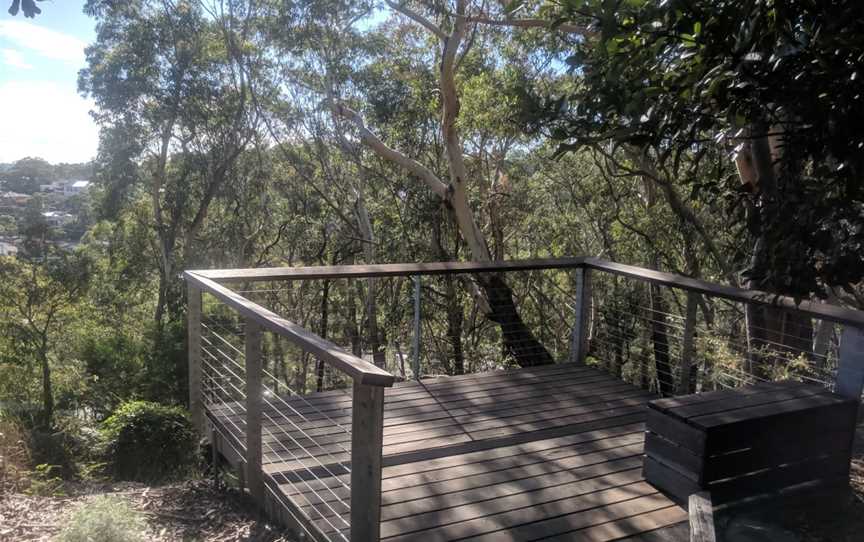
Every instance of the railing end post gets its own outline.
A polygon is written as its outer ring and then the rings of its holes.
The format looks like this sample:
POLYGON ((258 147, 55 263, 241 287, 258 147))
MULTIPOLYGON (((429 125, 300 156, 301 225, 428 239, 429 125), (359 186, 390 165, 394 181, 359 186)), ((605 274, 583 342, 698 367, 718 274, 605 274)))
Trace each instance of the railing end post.
POLYGON ((249 490, 252 497, 259 505, 263 506, 264 491, 262 465, 262 434, 261 427, 263 392, 262 381, 262 327, 251 318, 247 318, 245 324, 246 422, 246 477, 249 490))
POLYGON ((192 424, 200 434, 204 434, 205 430, 204 419, 204 402, 202 384, 201 336, 202 322, 202 292, 197 286, 187 283, 187 322, 189 407, 192 424))
POLYGON ((835 391, 842 396, 860 401, 864 384, 864 328, 859 327, 844 323, 839 348, 839 363, 835 383, 835 391))
POLYGON ((354 380, 352 401, 351 474, 350 540, 377 542, 380 538, 383 436, 384 387, 364 384, 354 380))

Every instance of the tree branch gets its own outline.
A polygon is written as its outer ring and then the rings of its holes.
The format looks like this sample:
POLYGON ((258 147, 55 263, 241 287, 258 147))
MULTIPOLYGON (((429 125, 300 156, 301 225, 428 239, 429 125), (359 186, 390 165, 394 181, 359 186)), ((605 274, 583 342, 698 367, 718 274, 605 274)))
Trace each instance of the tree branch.
POLYGON ((639 170, 633 172, 641 174, 652 181, 662 190, 671 209, 680 219, 692 226, 699 236, 707 249, 723 272, 732 283, 736 284, 734 273, 729 263, 714 241, 714 237, 689 205, 683 201, 670 181, 659 173, 640 150, 628 145, 624 147, 625 155, 636 164, 639 170))
POLYGON ((385 0, 387 5, 421 25, 441 40, 445 40, 449 37, 443 31, 422 15, 406 6, 399 4, 390 0, 385 0))
POLYGON ((331 107, 334 113, 352 123, 356 128, 362 141, 380 156, 406 169, 426 183, 434 193, 446 201, 450 198, 449 186, 439 178, 430 170, 415 160, 388 146, 371 131, 366 127, 360 114, 341 103, 331 101, 331 107))
POLYGON ((484 16, 470 16, 465 19, 469 22, 494 26, 498 26, 524 28, 543 28, 551 30, 557 30, 566 33, 580 34, 587 38, 597 36, 596 32, 584 26, 567 23, 555 25, 554 22, 542 19, 496 19, 484 16))

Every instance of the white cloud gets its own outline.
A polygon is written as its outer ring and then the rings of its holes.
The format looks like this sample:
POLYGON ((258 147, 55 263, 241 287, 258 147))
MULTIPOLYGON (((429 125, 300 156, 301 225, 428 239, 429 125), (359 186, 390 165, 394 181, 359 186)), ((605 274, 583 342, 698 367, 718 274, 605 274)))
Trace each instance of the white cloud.
POLYGON ((93 104, 77 95, 73 85, 68 87, 49 82, 25 81, 0 82, 0 105, 2 109, 0 127, 0 162, 11 162, 26 156, 40 156, 51 162, 80 162, 89 160, 95 156, 98 144, 98 129, 88 113, 93 104))
POLYGON ((12 49, 2 49, 0 52, 0 56, 2 56, 3 63, 13 68, 29 70, 34 67, 25 61, 23 56, 19 51, 12 49))
POLYGON ((85 60, 84 48, 88 44, 78 38, 25 21, 15 20, 0 20, 0 38, 4 38, 16 45, 19 49, 36 53, 42 56, 71 63, 77 65, 82 65, 85 60))

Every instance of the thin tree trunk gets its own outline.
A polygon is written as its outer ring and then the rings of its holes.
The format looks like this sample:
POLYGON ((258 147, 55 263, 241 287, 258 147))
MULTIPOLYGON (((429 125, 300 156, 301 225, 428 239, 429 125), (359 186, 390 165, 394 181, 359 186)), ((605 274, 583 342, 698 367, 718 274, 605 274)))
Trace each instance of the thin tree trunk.
MULTIPOLYGON (((366 279, 367 289, 365 303, 366 333, 366 340, 372 353, 374 363, 381 368, 385 366, 385 353, 381 346, 381 339, 377 319, 377 280, 374 276, 366 279)), ((365 263, 370 264, 376 263, 375 239, 371 221, 362 196, 358 190, 355 206, 358 227, 364 239, 362 241, 365 263)))
POLYGON ((666 322, 667 308, 659 286, 651 284, 650 288, 651 314, 651 332, 656 376, 661 396, 667 397, 674 394, 674 384, 670 362, 669 345, 666 322))
POLYGON ((448 326, 447 330, 448 340, 450 344, 451 374, 456 375, 461 375, 465 373, 464 354, 462 344, 462 331, 464 320, 463 308, 461 303, 458 298, 458 294, 456 290, 453 277, 449 275, 445 277, 447 301, 447 320, 448 326))
POLYGON ((51 378, 51 371, 47 353, 44 348, 40 353, 40 357, 42 374, 42 388, 43 412, 46 428, 51 428, 53 424, 54 403, 53 390, 51 378))
MULTIPOLYGON (((322 286, 322 294, 320 310, 321 319, 320 322, 319 335, 326 340, 328 334, 329 314, 329 296, 331 280, 325 279, 322 286)), ((316 361, 316 391, 322 391, 324 383, 324 364, 320 359, 316 361)))
MULTIPOLYGON (((443 278, 447 321, 447 341, 449 345, 448 362, 447 366, 449 374, 460 375, 465 373, 465 364, 462 340, 462 332, 464 320, 463 306, 459 299, 455 283, 455 278, 451 275, 447 275, 443 278)), ((432 233, 432 247, 438 258, 443 261, 452 259, 446 249, 442 240, 442 213, 437 212, 433 214, 432 233)), ((459 244, 459 237, 457 232, 454 241, 455 251, 458 252, 459 244)))
MULTIPOLYGON (((770 131, 780 135, 771 136, 761 135, 769 132, 764 125, 754 124, 750 129, 741 151, 736 158, 736 166, 742 183, 748 186, 760 205, 750 205, 748 222, 755 241, 746 288, 765 290, 780 294, 796 294, 766 283, 764 276, 770 261, 771 245, 766 231, 780 219, 775 202, 779 193, 778 179, 783 169, 782 127, 773 127, 770 131)), ((756 378, 770 378, 774 376, 776 365, 805 353, 809 355, 813 339, 812 321, 765 305, 748 304, 745 308, 748 350, 748 371, 756 378)))

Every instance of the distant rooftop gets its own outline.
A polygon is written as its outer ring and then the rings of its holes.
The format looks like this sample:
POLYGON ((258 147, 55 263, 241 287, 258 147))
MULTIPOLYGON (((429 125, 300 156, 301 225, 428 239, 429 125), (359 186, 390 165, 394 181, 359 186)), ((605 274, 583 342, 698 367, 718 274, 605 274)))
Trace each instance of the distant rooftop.
POLYGON ((30 198, 30 195, 9 191, 0 192, 0 198, 16 199, 17 198, 30 198))

